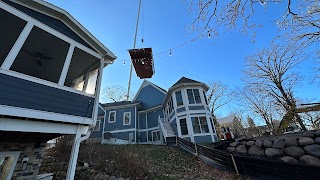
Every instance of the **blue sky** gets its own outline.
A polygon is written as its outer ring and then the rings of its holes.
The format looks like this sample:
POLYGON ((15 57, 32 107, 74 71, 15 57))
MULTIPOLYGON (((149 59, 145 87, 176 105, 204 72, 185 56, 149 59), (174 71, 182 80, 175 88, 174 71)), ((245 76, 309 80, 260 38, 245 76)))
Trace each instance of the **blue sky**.
MULTIPOLYGON (((210 39, 205 36, 172 51, 172 56, 169 56, 169 52, 154 56, 156 74, 149 80, 163 88, 167 89, 183 76, 203 82, 214 81, 220 81, 231 87, 241 85, 242 71, 246 56, 252 55, 255 51, 262 47, 267 47, 276 32, 275 24, 271 19, 270 14, 276 17, 279 13, 278 9, 270 9, 271 13, 265 14, 262 7, 256 13, 255 19, 264 25, 258 32, 254 43, 252 43, 252 37, 241 34, 239 31, 231 31, 221 32, 220 36, 210 39)), ((47 0, 51 3, 66 10, 74 17, 118 57, 115 63, 104 69, 102 88, 106 86, 120 85, 127 88, 128 78, 129 78, 130 58, 127 50, 133 48, 134 36, 138 5, 139 0, 67 0, 47 0)), ((190 25, 195 16, 187 13, 188 4, 181 0, 148 0, 144 0, 142 6, 140 22, 137 41, 137 48, 152 47, 154 55, 173 48, 200 35, 196 32, 192 33, 187 33, 186 26, 190 25), (145 43, 140 42, 142 37, 145 43)), ((315 98, 319 88, 310 84, 308 80, 301 86, 297 92, 298 96, 304 98, 315 98)), ((133 75, 131 87, 132 91, 136 92, 142 82, 133 71, 133 75)), ((310 74, 314 66, 311 61, 304 64, 301 68, 305 74, 310 74)), ((227 106, 217 111, 222 116, 226 116, 232 110, 227 106)))

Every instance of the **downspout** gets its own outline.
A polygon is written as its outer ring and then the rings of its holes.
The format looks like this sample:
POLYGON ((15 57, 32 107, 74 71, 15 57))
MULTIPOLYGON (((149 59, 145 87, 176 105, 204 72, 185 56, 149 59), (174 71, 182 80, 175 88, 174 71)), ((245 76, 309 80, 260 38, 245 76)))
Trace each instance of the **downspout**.
POLYGON ((88 139, 91 134, 92 131, 96 125, 98 113, 99 103, 100 92, 101 86, 102 75, 105 62, 104 60, 105 56, 103 56, 100 61, 100 65, 98 73, 96 92, 96 96, 94 104, 93 118, 93 122, 92 123, 89 127, 88 131, 86 135, 77 139, 78 136, 81 136, 81 130, 80 132, 81 127, 82 126, 78 125, 77 130, 77 132, 71 153, 71 155, 68 169, 66 179, 69 180, 73 180, 75 175, 76 166, 78 155, 79 150, 80 146, 80 143, 85 140, 88 139))

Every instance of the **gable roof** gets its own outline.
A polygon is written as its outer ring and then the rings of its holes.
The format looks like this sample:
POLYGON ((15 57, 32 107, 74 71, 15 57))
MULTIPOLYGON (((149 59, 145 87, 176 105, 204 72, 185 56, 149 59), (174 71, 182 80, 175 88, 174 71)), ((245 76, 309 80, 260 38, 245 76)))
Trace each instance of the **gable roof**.
POLYGON ((105 109, 106 108, 116 107, 127 106, 132 106, 137 105, 141 103, 140 101, 119 101, 121 102, 118 102, 106 103, 100 105, 105 109))
POLYGON ((183 77, 175 83, 172 87, 176 86, 180 84, 189 83, 202 83, 185 77, 183 77))
POLYGON ((100 54, 106 57, 107 59, 112 60, 116 59, 117 57, 106 47, 97 39, 84 27, 73 17, 66 11, 54 5, 49 3, 42 0, 10 0, 13 2, 31 9, 44 14, 55 18, 60 20, 64 23, 70 28, 86 42, 100 54))
POLYGON ((140 87, 135 95, 135 98, 134 96, 133 101, 135 101, 140 93, 142 89, 148 85, 150 85, 157 89, 161 92, 165 94, 167 93, 166 90, 154 84, 147 80, 144 80, 140 87))

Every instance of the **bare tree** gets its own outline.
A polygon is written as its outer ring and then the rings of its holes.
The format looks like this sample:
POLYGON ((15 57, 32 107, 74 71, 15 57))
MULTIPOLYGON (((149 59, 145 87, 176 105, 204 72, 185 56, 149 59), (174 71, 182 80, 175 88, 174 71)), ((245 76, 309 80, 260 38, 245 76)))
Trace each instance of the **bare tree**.
MULTIPOLYGON (((127 92, 125 88, 124 87, 119 85, 114 85, 116 86, 108 86, 104 88, 102 93, 102 97, 105 101, 112 102, 116 102, 125 101, 126 99, 127 92)), ((130 94, 134 94, 132 91, 130 94)), ((130 99, 132 99, 131 97, 130 99)))
POLYGON ((231 93, 226 85, 225 85, 221 82, 210 82, 209 84, 208 82, 209 90, 207 93, 207 96, 208 104, 211 110, 213 116, 216 116, 215 111, 216 113, 216 110, 225 105, 231 102, 231 100, 232 100, 230 95, 231 93))
POLYGON ((267 95, 269 94, 266 94, 259 90, 259 88, 251 86, 246 86, 241 89, 239 88, 235 91, 237 95, 239 103, 242 107, 246 108, 250 114, 254 114, 262 119, 266 124, 270 132, 272 132, 277 128, 272 124, 276 116, 277 118, 278 108, 277 110, 275 105, 274 107, 274 100, 267 95))
POLYGON ((255 17, 256 17, 255 13, 264 10, 264 13, 273 15, 269 17, 274 17, 274 22, 277 26, 279 31, 286 32, 291 35, 294 39, 308 42, 309 44, 318 43, 320 36, 320 4, 318 0, 242 0, 184 0, 189 6, 189 13, 196 14, 196 16, 189 29, 193 31, 196 30, 212 32, 213 35, 219 35, 219 27, 227 29, 234 29, 240 26, 240 29, 245 33, 252 32, 254 37, 256 28, 263 26, 255 17), (275 15, 275 11, 269 11, 269 9, 276 9, 281 12, 275 15))
MULTIPOLYGON (((256 91, 260 91, 264 93, 269 95, 274 101, 275 105, 280 107, 287 111, 293 106, 296 107, 296 98, 293 92, 301 80, 301 76, 296 72, 294 71, 297 65, 304 60, 304 56, 302 56, 301 50, 296 46, 283 46, 272 44, 269 49, 263 49, 252 56, 248 57, 246 67, 244 71, 246 78, 247 84, 253 88, 257 88, 256 91)), ((297 121, 304 130, 306 129, 299 115, 296 114, 295 117, 297 121)))

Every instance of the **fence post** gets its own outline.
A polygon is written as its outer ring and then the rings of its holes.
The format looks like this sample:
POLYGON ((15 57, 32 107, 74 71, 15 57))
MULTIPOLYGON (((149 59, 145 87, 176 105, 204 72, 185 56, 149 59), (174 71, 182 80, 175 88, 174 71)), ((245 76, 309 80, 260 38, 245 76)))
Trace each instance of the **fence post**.
POLYGON ((179 147, 178 141, 178 137, 176 135, 176 146, 179 147))
POLYGON ((230 153, 231 157, 235 170, 236 174, 239 175, 236 163, 232 154, 231 155, 230 153))
POLYGON ((195 152, 197 157, 198 156, 198 152, 197 145, 198 144, 194 143, 195 147, 195 152))

